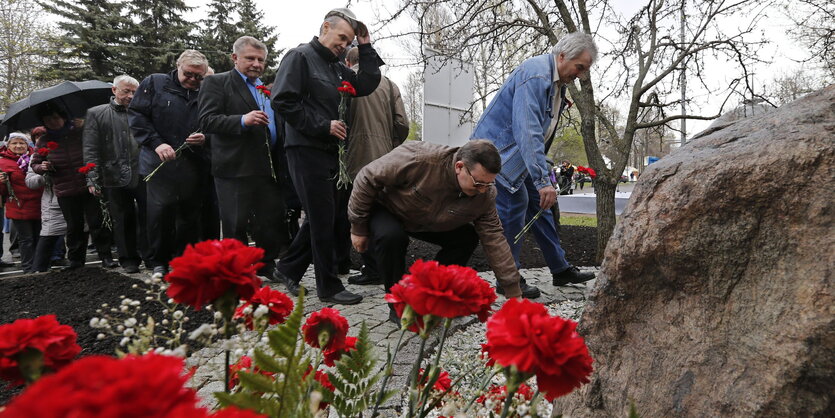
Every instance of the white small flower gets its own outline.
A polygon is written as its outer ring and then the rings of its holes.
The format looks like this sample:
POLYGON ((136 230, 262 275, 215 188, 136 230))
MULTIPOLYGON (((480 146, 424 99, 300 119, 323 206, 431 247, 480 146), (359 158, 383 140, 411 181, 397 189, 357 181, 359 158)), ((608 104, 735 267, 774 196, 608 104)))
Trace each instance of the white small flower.
POLYGON ((212 325, 204 323, 205 324, 201 324, 198 328, 191 332, 188 338, 191 340, 195 340, 201 337, 205 334, 210 334, 212 326, 212 325))
POLYGON ((163 309, 162 313, 165 315, 167 315, 169 311, 168 309, 163 309))
POLYGON ((252 305, 247 305, 242 311, 242 312, 245 316, 249 316, 253 311, 252 305))
POLYGON ((126 337, 130 337, 136 334, 134 328, 128 328, 124 330, 124 334, 126 337))
POLYGON ((124 325, 127 327, 134 327, 137 323, 137 322, 136 318, 130 317, 132 318, 129 318, 124 321, 124 325))
POLYGON ((129 305, 131 301, 131 299, 124 299, 121 301, 121 305, 129 305))
POLYGON ((269 308, 265 305, 259 305, 259 306, 255 311, 253 315, 256 318, 260 318, 265 315, 269 314, 269 308))
POLYGON ((142 303, 139 301, 135 300, 130 303, 131 306, 138 306, 142 303))
POLYGON ((129 308, 128 306, 124 305, 120 307, 120 311, 123 312, 127 312, 129 308))
POLYGON ((164 319, 161 321, 162 325, 167 325, 169 324, 169 320, 168 319, 164 319))
POLYGON ((138 284, 133 284, 131 287, 135 289, 138 288, 138 284))
POLYGON ((122 346, 124 346, 128 344, 131 338, 125 337, 120 341, 119 345, 122 346))
POLYGON ((177 320, 181 319, 184 315, 182 311, 180 310, 176 310, 178 311, 173 312, 172 317, 177 320))
POLYGON ((242 356, 244 354, 244 350, 240 348, 239 348, 235 350, 234 355, 238 357, 242 356))
POLYGON ((95 317, 93 317, 90 321, 89 326, 92 328, 98 328, 99 326, 99 318, 95 317))
POLYGON ((99 333, 96 338, 98 340, 102 340, 106 338, 106 335, 102 333, 99 333))
POLYGON ((101 306, 105 308, 109 307, 108 306, 108 305, 107 303, 103 303, 101 306))
POLYGON ((99 322, 99 327, 107 327, 108 325, 108 320, 105 318, 101 318, 99 322))
POLYGON ((214 313, 214 317, 217 321, 218 320, 222 319, 222 315, 221 312, 217 311, 214 313))
POLYGON ((117 326, 117 331, 119 332, 123 332, 125 330, 125 326, 121 324, 117 326))
POLYGON ((182 322, 187 322, 191 319, 188 317, 183 317, 182 322))
POLYGON ((163 353, 165 350, 165 348, 163 347, 158 347, 152 351, 154 351, 154 353, 159 354, 163 353))
POLYGON ((173 298, 169 298, 167 302, 170 304, 173 304, 174 302, 173 298))
POLYGON ((147 301, 152 301, 153 299, 153 297, 149 296, 148 296, 144 299, 147 301))

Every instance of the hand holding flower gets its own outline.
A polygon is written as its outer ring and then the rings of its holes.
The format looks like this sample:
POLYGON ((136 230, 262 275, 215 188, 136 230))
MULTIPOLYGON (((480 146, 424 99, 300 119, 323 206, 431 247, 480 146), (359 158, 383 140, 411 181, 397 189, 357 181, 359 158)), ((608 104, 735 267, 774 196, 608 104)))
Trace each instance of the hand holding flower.
POLYGON ((330 135, 334 136, 341 140, 345 140, 347 137, 347 127, 343 121, 339 120, 332 120, 330 123, 330 135))
POLYGON ((260 110, 254 110, 244 115, 243 119, 244 125, 249 126, 269 126, 269 116, 264 111, 260 110))
POLYGON ((205 142, 205 135, 201 133, 197 132, 198 133, 193 133, 188 137, 185 139, 185 143, 192 145, 202 146, 205 142))

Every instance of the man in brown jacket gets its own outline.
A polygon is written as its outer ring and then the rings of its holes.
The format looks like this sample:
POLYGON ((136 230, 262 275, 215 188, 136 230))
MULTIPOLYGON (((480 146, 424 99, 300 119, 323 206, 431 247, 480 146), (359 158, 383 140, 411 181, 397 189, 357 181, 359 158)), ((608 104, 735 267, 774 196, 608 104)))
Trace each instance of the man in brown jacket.
MULTIPOLYGON (((409 123, 400 91, 396 84, 386 77, 381 75, 380 85, 369 96, 352 98, 348 116, 349 127, 347 169, 352 179, 356 178, 357 173, 366 165, 384 155, 403 143, 409 133, 409 123)), ((337 244, 337 260, 340 266, 350 266, 350 246, 349 227, 346 211, 351 190, 339 190, 340 211, 337 226, 340 230, 340 240, 337 244)), ((366 253, 362 254, 363 266, 360 274, 349 277, 348 282, 352 284, 365 285, 383 283, 371 257, 366 253)), ((347 66, 356 72, 359 68, 359 48, 351 48, 346 55, 345 62, 347 66)))
POLYGON ((373 255, 387 291, 401 278, 405 268, 405 256, 410 236, 442 247, 434 259, 442 264, 466 265, 480 239, 489 263, 507 297, 529 296, 538 298, 539 290, 531 286, 520 289, 519 281, 520 277, 502 229, 495 206, 495 179, 501 168, 499 153, 491 142, 474 140, 459 148, 423 142, 409 142, 365 166, 356 177, 348 208, 352 243, 356 250, 362 253, 368 251, 373 255))

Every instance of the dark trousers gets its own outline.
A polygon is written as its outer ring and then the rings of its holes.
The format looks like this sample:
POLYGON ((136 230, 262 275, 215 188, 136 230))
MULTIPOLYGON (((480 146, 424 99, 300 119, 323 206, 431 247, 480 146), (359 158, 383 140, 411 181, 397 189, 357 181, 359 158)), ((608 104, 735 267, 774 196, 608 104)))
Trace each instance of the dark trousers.
POLYGON ((33 272, 33 261, 41 227, 41 223, 40 219, 30 220, 24 220, 12 219, 13 223, 17 231, 18 240, 21 260, 21 267, 24 273, 33 272))
POLYGON ((36 247, 32 270, 38 272, 45 272, 49 270, 53 256, 55 255, 56 248, 61 241, 62 235, 54 235, 50 236, 39 236, 36 247))
POLYGON ((219 205, 214 178, 209 174, 204 181, 204 186, 201 187, 202 197, 202 207, 200 231, 200 241, 221 239, 221 224, 219 210, 219 205))
POLYGON ((100 203, 98 198, 86 192, 78 195, 63 197, 56 197, 67 225, 66 242, 68 250, 68 260, 73 264, 83 264, 86 260, 86 250, 88 238, 88 234, 85 230, 85 220, 99 257, 103 260, 112 258, 110 236, 102 231, 102 216, 100 203))
POLYGON ((450 231, 434 232, 407 232, 398 218, 381 206, 375 206, 372 210, 369 221, 369 227, 370 235, 368 253, 372 254, 376 263, 376 267, 384 281, 386 292, 401 279, 406 270, 405 259, 410 237, 435 244, 441 247, 434 259, 442 265, 467 265, 472 254, 479 243, 479 239, 474 227, 468 223, 450 231))
POLYGON ((198 163, 185 156, 166 164, 171 166, 169 173, 176 173, 175 177, 155 175, 147 184, 147 233, 152 267, 167 266, 171 259, 181 254, 187 244, 197 243, 199 236, 200 215, 201 207, 199 169, 198 163))
POLYGON ((347 212, 348 201, 352 192, 352 188, 350 185, 347 190, 338 189, 336 193, 337 205, 337 211, 335 221, 335 227, 337 234, 335 245, 336 262, 338 267, 349 267, 351 264, 350 253, 351 249, 350 228, 347 212))
POLYGON ((133 187, 104 188, 103 191, 109 202, 109 206, 113 222, 113 236, 119 255, 119 260, 121 265, 132 264, 138 265, 143 260, 149 260, 149 249, 146 228, 146 198, 145 183, 141 180, 138 185, 133 187))
POLYGON ((337 267, 335 257, 335 245, 339 235, 335 229, 337 206, 336 188, 334 179, 338 164, 337 154, 309 147, 292 147, 285 150, 292 180, 306 215, 304 221, 286 254, 278 263, 278 270, 296 282, 300 280, 312 261, 314 265, 318 297, 329 297, 344 290, 344 286, 337 276, 337 267))
POLYGON ((247 227, 252 220, 252 232, 257 247, 264 249, 264 257, 261 261, 265 264, 260 273, 264 275, 272 273, 281 246, 286 245, 289 240, 286 224, 283 219, 284 207, 278 184, 271 177, 263 176, 250 176, 237 178, 215 178, 215 187, 217 191, 221 222, 221 226, 224 238, 234 238, 246 244, 248 244, 247 227))

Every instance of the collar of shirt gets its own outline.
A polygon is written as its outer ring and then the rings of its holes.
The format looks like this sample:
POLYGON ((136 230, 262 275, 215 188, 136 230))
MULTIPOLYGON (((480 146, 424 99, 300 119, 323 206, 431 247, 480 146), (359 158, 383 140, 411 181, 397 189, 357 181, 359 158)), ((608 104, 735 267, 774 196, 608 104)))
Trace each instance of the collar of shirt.
POLYGON ((234 70, 241 76, 245 83, 250 84, 254 86, 262 85, 263 84, 259 77, 255 79, 256 80, 250 81, 250 79, 235 68, 234 70))

